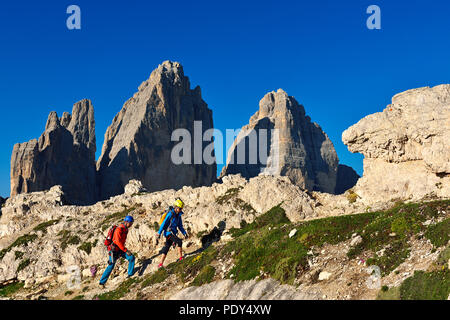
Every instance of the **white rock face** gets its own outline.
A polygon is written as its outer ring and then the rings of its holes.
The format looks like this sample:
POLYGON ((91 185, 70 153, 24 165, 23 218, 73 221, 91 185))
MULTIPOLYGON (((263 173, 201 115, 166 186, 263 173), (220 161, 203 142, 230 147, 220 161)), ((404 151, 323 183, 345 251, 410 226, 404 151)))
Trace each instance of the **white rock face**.
POLYGON ((363 240, 361 236, 359 235, 355 236, 355 237, 351 239, 350 246, 356 246, 361 243, 362 243, 363 240))
POLYGON ((297 288, 287 285, 283 285, 271 278, 259 281, 253 280, 239 282, 235 284, 233 280, 224 280, 213 282, 209 284, 198 287, 191 287, 184 289, 169 298, 172 300, 320 300, 322 296, 318 290, 304 290, 301 286, 297 288))
POLYGON ((141 181, 137 180, 130 180, 128 184, 125 187, 125 194, 127 195, 131 195, 147 191, 143 186, 141 181))
POLYGON ((318 280, 321 281, 329 280, 332 275, 332 273, 326 271, 322 271, 319 275, 318 280))
POLYGON ((36 216, 40 219, 46 219, 50 220, 55 217, 59 216, 58 212, 58 208, 62 206, 64 194, 61 186, 55 186, 47 191, 20 194, 9 198, 2 209, 2 216, 0 216, 0 239, 10 235, 19 233, 30 225, 36 222, 36 216))
POLYGON ((358 182, 355 188, 356 193, 364 199, 370 201, 384 201, 397 198, 404 199, 419 199, 429 195, 434 195, 440 197, 450 197, 450 85, 441 85, 431 88, 427 87, 407 91, 394 96, 392 103, 382 112, 367 116, 342 133, 342 139, 351 152, 358 152, 364 154, 364 175, 358 182))

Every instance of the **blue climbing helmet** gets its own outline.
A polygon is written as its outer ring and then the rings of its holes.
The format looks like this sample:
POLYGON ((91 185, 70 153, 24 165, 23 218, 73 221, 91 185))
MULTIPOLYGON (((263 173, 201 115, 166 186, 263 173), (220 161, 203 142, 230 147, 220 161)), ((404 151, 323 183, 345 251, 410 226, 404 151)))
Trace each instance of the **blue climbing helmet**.
POLYGON ((133 217, 131 216, 126 216, 124 220, 124 222, 128 222, 133 223, 134 221, 133 217))

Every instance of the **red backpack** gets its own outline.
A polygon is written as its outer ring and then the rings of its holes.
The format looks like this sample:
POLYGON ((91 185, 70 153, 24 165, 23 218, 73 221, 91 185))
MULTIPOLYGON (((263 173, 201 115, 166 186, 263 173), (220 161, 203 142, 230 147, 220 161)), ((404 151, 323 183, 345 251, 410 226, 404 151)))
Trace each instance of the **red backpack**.
POLYGON ((104 245, 107 246, 109 251, 111 250, 111 246, 113 243, 113 236, 115 231, 117 227, 117 225, 113 225, 109 230, 106 238, 104 242, 104 245))

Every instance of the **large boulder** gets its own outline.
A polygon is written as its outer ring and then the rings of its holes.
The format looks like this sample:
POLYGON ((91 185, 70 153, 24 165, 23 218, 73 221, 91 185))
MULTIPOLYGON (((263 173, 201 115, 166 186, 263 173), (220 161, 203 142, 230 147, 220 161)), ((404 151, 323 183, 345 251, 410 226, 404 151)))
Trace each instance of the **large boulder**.
POLYGON ((47 190, 56 185, 61 185, 65 193, 66 199, 69 203, 82 205, 94 203, 95 199, 95 159, 96 145, 94 111, 90 100, 85 99, 74 104, 72 114, 64 113, 60 119, 55 112, 51 112, 48 118, 45 130, 38 140, 34 139, 28 142, 16 144, 13 149, 11 161, 11 197, 19 194, 47 190))
POLYGON ((411 90, 395 95, 391 103, 381 112, 367 116, 342 133, 342 139, 351 152, 359 152, 365 156, 363 177, 359 180, 356 186, 356 192, 363 199, 377 201, 383 201, 391 199, 418 199, 431 196, 444 197, 450 197, 450 85, 442 85, 431 88, 427 87, 411 90))
MULTIPOLYGON (((122 109, 115 117, 112 123, 107 130, 101 156, 97 162, 99 194, 99 199, 105 199, 123 193, 125 185, 131 180, 138 179, 148 191, 154 191, 172 188, 178 189, 184 186, 196 186, 209 185, 216 180, 216 164, 194 164, 194 121, 201 121, 202 127, 200 134, 209 129, 213 128, 212 112, 202 98, 200 87, 191 90, 189 79, 184 74, 182 66, 176 62, 166 61, 150 74, 150 78, 141 84, 137 93, 125 103, 122 109), (177 129, 186 129, 191 135, 191 163, 175 164, 171 158, 172 149, 178 142, 171 141, 172 132, 177 129)), ((201 150, 212 142, 204 142, 200 138, 200 146, 201 150)))
POLYGON ((222 171, 221 177, 230 174, 240 174, 246 178, 254 177, 262 173, 266 174, 287 176, 294 183, 304 189, 334 193, 335 189, 338 164, 338 158, 332 142, 318 124, 311 122, 310 116, 306 116, 304 107, 280 88, 277 92, 271 92, 265 95, 259 104, 259 110, 250 119, 249 124, 242 128, 228 154, 227 164, 222 171), (239 160, 239 148, 245 151, 245 162, 239 160), (250 158, 256 155, 260 156, 259 161, 250 158), (260 154, 267 155, 267 159, 262 159, 260 154), (269 142, 264 146, 264 140, 269 142))

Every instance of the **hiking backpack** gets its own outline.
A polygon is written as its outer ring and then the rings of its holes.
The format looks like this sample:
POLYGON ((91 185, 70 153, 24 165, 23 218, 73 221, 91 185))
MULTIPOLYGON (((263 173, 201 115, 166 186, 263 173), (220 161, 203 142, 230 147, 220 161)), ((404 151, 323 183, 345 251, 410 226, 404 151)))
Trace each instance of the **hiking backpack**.
POLYGON ((108 251, 109 250, 112 248, 110 247, 113 243, 113 236, 115 231, 117 227, 117 225, 113 225, 109 230, 106 238, 104 242, 104 245, 108 247, 108 251))
MULTIPOLYGON (((170 205, 169 209, 163 212, 160 219, 158 224, 159 226, 160 228, 165 219, 168 213, 173 210, 173 207, 171 206, 170 205)), ((165 227, 164 229, 166 229, 165 227)), ((170 226, 170 223, 169 224, 170 226)))

